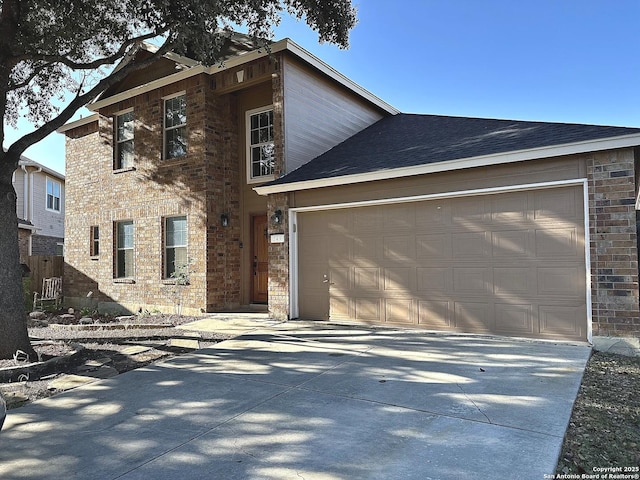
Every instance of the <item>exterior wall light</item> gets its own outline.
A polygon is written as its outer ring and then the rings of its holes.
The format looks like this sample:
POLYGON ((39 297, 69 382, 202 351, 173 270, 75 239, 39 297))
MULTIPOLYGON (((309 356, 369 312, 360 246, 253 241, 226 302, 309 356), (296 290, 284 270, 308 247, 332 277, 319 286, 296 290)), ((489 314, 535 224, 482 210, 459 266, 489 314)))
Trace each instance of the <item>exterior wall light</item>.
POLYGON ((228 215, 223 213, 220 217, 220 222, 222 227, 227 227, 229 224, 229 217, 228 215))
POLYGON ((279 209, 274 212, 274 213, 271 217, 271 221, 276 225, 280 225, 282 221, 282 211, 279 209))

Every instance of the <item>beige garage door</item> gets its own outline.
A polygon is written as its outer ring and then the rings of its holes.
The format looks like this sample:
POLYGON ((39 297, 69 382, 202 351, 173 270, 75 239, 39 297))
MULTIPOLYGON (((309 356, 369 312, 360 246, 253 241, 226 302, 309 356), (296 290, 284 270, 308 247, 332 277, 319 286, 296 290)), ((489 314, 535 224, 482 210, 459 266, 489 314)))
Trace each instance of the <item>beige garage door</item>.
POLYGON ((307 319, 353 320, 386 324, 410 325, 430 329, 543 338, 586 339, 587 331, 583 194, 581 185, 525 191, 309 212, 298 213, 298 281, 299 317, 307 319))

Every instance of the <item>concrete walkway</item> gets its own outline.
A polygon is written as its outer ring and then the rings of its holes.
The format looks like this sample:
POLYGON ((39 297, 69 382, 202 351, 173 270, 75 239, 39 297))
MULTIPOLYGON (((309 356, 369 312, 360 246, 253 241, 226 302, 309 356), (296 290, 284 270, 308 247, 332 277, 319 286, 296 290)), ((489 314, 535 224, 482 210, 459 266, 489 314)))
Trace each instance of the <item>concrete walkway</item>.
POLYGON ((0 438, 0 478, 5 479, 301 479, 540 479, 553 472, 590 347, 461 335, 434 335, 419 331, 366 328, 302 322, 280 323, 264 320, 217 317, 205 325, 221 330, 227 328, 244 335, 217 345, 92 384, 10 411, 0 438))

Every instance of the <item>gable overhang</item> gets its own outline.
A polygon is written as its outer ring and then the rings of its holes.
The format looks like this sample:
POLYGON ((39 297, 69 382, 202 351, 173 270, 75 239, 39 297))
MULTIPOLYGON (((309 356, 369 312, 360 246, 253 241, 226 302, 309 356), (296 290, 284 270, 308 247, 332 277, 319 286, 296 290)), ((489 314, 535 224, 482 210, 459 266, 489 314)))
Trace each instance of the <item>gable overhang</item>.
POLYGON ((113 104, 203 73, 211 75, 226 70, 232 69, 242 65, 270 55, 274 53, 288 51, 324 74, 373 104, 387 113, 394 115, 401 112, 357 84, 288 38, 272 43, 268 48, 262 48, 236 56, 226 60, 221 64, 208 67, 198 64, 171 75, 144 84, 104 99, 100 99, 86 106, 91 110, 95 111, 113 104))
POLYGON ((65 124, 57 129, 56 130, 57 133, 63 133, 70 130, 92 123, 98 120, 99 116, 97 113, 75 120, 65 124))
MULTIPOLYGON (((255 192, 262 196, 278 193, 283 193, 327 187, 338 186, 392 179, 472 168, 497 165, 586 153, 633 147, 640 145, 640 134, 629 135, 557 145, 465 158, 412 166, 379 170, 363 173, 279 184, 254 187, 255 192)), ((640 197, 636 205, 639 209, 640 197)))

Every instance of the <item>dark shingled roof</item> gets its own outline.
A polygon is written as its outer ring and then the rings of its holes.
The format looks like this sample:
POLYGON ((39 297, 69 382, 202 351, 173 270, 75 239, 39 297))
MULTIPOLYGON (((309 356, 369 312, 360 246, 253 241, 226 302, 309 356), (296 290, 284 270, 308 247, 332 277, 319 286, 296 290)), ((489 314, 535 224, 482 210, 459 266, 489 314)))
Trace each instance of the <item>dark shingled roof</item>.
POLYGON ((381 170, 430 164, 452 160, 505 153, 636 134, 640 134, 640 128, 632 128, 575 124, 507 120, 411 114, 400 114, 384 118, 292 172, 267 184, 274 185, 367 173, 381 170))

